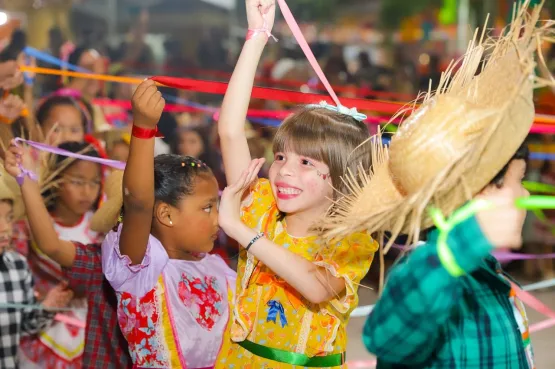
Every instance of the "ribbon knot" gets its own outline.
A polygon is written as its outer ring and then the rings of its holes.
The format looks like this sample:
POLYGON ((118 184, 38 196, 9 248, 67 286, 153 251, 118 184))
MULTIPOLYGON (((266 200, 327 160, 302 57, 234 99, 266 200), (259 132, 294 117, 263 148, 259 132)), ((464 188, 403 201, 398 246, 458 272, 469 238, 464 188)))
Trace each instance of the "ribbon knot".
POLYGON ((272 322, 276 323, 277 315, 279 312, 280 319, 280 323, 283 329, 287 324, 287 320, 285 314, 283 305, 278 301, 276 300, 271 300, 267 302, 268 307, 269 307, 268 311, 267 322, 272 322))
POLYGON ((21 171, 21 173, 16 177, 16 181, 20 187, 23 184, 25 177, 29 177, 34 182, 38 181, 38 177, 33 171, 25 169, 20 163, 19 167, 21 171))
POLYGON ((364 121, 368 118, 367 115, 358 112, 356 108, 349 108, 342 105, 338 105, 336 106, 329 104, 325 101, 322 101, 318 104, 310 104, 306 107, 313 108, 322 108, 342 114, 350 116, 359 121, 364 121))
POLYGON ((268 38, 272 38, 276 43, 278 40, 271 32, 268 28, 267 22, 264 15, 262 15, 264 22, 262 28, 256 29, 249 29, 247 33, 247 40, 248 40, 255 37, 261 33, 265 33, 268 38))

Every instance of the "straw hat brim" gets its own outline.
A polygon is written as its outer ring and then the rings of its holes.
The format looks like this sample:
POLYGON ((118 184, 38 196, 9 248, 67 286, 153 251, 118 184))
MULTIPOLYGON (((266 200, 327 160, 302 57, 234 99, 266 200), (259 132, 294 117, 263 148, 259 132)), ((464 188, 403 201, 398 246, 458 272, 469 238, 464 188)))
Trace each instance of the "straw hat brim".
POLYGON ((324 237, 328 239, 345 236, 356 231, 367 230, 373 233, 390 231, 394 237, 401 233, 410 235, 410 242, 415 242, 420 231, 434 225, 426 213, 430 206, 438 208, 447 216, 485 188, 510 160, 524 141, 534 121, 533 85, 534 55, 537 39, 545 34, 547 28, 535 29, 539 15, 539 8, 529 14, 522 8, 505 37, 488 43, 471 44, 459 70, 451 76, 448 69, 435 95, 428 93, 422 105, 412 113, 392 138, 389 148, 381 145, 381 136, 374 140, 372 171, 358 178, 348 178, 349 183, 363 183, 351 187, 352 195, 341 198, 332 212, 323 222, 324 237), (487 49, 492 50, 480 75, 475 75, 480 61, 487 49))

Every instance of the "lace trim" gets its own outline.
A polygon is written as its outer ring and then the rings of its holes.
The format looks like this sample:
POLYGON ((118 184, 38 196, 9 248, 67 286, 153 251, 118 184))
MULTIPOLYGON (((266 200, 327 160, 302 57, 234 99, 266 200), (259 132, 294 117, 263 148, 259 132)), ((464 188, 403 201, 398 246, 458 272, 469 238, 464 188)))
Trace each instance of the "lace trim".
POLYGON ((308 340, 311 330, 311 325, 314 315, 311 311, 307 310, 303 317, 299 334, 299 340, 295 352, 304 354, 306 352, 306 348, 308 340))
POLYGON ((132 261, 128 255, 123 255, 120 251, 119 242, 122 226, 120 225, 117 232, 114 232, 114 239, 110 239, 106 238, 106 241, 111 241, 113 249, 120 260, 124 260, 123 261, 128 269, 129 268, 132 272, 137 272, 149 266, 150 262, 150 255, 151 243, 150 234, 146 250, 143 259, 140 264, 132 265, 132 261))
POLYGON ((322 309, 322 313, 335 317, 336 323, 333 329, 333 332, 330 339, 325 343, 324 350, 327 352, 333 352, 335 346, 334 344, 336 340, 338 332, 339 329, 341 325, 341 321, 339 320, 335 314, 333 314, 326 309, 322 309))
POLYGON ((322 261, 314 262, 314 264, 320 267, 324 268, 332 274, 336 278, 340 278, 344 279, 345 283, 346 291, 345 297, 340 300, 335 298, 329 302, 340 314, 346 314, 352 309, 351 305, 348 300, 357 295, 356 294, 356 290, 353 282, 347 275, 343 275, 339 274, 335 268, 331 265, 327 263, 322 261))

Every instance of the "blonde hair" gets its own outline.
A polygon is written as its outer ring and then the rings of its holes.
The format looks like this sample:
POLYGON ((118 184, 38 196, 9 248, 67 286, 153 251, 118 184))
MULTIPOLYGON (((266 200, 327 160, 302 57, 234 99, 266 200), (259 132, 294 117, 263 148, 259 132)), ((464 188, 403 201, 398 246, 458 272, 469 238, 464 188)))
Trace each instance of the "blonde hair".
POLYGON ((342 178, 346 173, 350 172, 358 176, 360 168, 369 168, 371 164, 371 156, 369 150, 370 144, 367 142, 370 136, 366 125, 350 116, 332 111, 324 108, 317 108, 305 107, 286 118, 277 131, 273 143, 273 153, 280 152, 292 151, 299 155, 305 156, 323 162, 328 165, 333 187, 338 191, 334 191, 334 200, 342 196, 351 194, 349 188, 342 178))

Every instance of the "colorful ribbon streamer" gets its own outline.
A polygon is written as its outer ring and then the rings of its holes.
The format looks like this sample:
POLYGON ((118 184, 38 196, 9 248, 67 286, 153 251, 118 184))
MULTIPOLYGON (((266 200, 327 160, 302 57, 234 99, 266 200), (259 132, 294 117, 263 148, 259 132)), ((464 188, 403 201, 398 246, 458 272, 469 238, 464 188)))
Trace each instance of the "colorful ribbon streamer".
POLYGON ((51 146, 41 143, 23 139, 18 137, 14 141, 24 143, 39 150, 55 154, 73 158, 86 161, 93 162, 120 170, 125 170, 125 163, 116 160, 93 157, 72 152, 55 147, 51 146))
POLYGON ((336 105, 338 107, 342 105, 340 101, 318 63, 303 34, 298 25, 285 0, 276 0, 281 10, 282 14, 294 37, 303 51, 310 64, 336 105))
POLYGON ((84 68, 77 66, 73 65, 62 60, 47 53, 43 52, 28 46, 24 48, 24 53, 28 56, 33 57, 39 60, 49 64, 57 66, 61 68, 77 72, 90 73, 90 71, 84 68))
POLYGON ((534 193, 542 193, 555 194, 555 186, 543 183, 527 181, 523 181, 523 187, 527 190, 534 193))
POLYGON ((85 307, 81 309, 79 308, 46 308, 45 306, 38 304, 26 304, 14 303, 0 302, 0 309, 17 309, 40 310, 45 310, 53 312, 67 312, 82 311, 86 311, 85 307))

